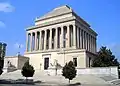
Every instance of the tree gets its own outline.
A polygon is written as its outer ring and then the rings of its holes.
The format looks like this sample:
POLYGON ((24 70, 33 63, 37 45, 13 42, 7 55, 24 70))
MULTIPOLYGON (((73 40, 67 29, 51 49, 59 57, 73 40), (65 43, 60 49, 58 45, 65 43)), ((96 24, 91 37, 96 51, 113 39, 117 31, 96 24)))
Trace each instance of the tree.
POLYGON ((106 49, 108 48, 102 46, 98 52, 97 53, 97 58, 94 59, 93 62, 92 66, 95 67, 104 67, 115 66, 119 66, 119 62, 118 61, 112 53, 110 49, 106 49))
POLYGON ((21 72, 24 77, 26 77, 26 82, 27 80, 28 77, 33 77, 35 71, 32 65, 29 64, 29 61, 27 61, 24 65, 21 72))
POLYGON ((4 59, 6 51, 6 46, 8 45, 4 43, 0 43, 0 76, 2 74, 3 70, 4 63, 4 59))
POLYGON ((65 78, 69 79, 69 84, 71 79, 72 81, 73 77, 74 79, 76 75, 76 70, 74 65, 72 61, 71 60, 68 64, 66 63, 67 64, 63 67, 62 74, 65 78))

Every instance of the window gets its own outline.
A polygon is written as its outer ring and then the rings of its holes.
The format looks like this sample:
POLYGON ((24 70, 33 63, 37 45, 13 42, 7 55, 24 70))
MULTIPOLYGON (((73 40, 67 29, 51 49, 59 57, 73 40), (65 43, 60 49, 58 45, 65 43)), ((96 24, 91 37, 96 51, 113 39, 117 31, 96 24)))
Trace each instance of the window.
POLYGON ((77 58, 73 58, 73 62, 75 67, 77 66, 77 58))
POLYGON ((91 67, 91 57, 89 57, 89 67, 91 67))

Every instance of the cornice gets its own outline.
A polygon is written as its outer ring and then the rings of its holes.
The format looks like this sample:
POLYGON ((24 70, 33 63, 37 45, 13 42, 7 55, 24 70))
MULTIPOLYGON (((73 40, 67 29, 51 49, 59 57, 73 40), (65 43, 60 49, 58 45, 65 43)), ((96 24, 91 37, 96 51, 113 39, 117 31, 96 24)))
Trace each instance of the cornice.
POLYGON ((76 17, 76 20, 79 20, 89 27, 91 26, 84 20, 74 12, 71 13, 76 17))
POLYGON ((67 17, 69 18, 65 18, 57 20, 50 22, 45 23, 38 25, 27 28, 26 31, 27 31, 39 28, 48 26, 61 23, 70 21, 75 20, 75 17, 67 17))
POLYGON ((87 28, 87 30, 96 35, 95 36, 99 35, 94 31, 94 30, 89 27, 85 26, 85 24, 81 24, 80 20, 76 19, 76 23, 77 21, 79 25, 79 22, 82 28, 82 26, 86 28, 87 28))
POLYGON ((69 53, 73 53, 86 52, 86 50, 84 49, 80 49, 68 48, 65 48, 61 49, 52 49, 48 50, 50 49, 46 50, 41 50, 35 51, 25 52, 25 55, 30 54, 39 54, 37 53, 41 54, 40 53, 44 54, 47 53, 48 54, 53 52, 57 52, 57 54, 61 54, 66 53, 64 54, 69 53))
POLYGON ((41 19, 39 18, 34 21, 37 22, 49 19, 61 16, 66 15, 71 13, 73 12, 69 12, 67 13, 61 14, 49 17, 48 17, 41 19))

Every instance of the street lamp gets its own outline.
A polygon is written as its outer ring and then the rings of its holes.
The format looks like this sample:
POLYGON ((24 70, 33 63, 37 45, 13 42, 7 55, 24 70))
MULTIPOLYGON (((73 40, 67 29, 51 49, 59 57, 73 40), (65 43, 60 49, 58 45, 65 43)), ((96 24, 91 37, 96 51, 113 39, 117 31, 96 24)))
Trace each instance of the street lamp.
POLYGON ((58 63, 59 62, 55 59, 54 61, 55 69, 56 73, 54 74, 57 75, 58 63))
POLYGON ((17 55, 20 56, 20 49, 24 46, 21 44, 19 44, 17 45, 18 51, 17 55))

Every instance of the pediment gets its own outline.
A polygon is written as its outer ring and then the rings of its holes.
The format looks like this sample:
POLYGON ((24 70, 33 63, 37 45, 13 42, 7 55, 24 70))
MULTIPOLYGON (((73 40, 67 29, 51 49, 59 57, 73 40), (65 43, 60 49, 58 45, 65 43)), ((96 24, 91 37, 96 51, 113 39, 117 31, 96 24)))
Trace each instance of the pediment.
POLYGON ((69 6, 65 5, 54 9, 43 16, 37 19, 38 20, 40 20, 52 17, 62 15, 69 13, 73 12, 72 11, 72 10, 69 6))

